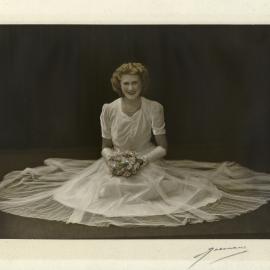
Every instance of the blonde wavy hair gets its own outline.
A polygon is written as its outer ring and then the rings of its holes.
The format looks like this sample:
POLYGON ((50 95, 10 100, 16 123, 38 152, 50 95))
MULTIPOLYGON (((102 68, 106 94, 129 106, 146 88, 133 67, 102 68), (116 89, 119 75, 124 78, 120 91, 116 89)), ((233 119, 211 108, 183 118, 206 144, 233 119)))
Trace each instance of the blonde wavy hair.
POLYGON ((146 67, 143 64, 139 63, 132 62, 130 63, 125 63, 118 67, 113 73, 111 78, 111 82, 113 90, 120 96, 123 96, 121 88, 121 83, 120 85, 122 75, 130 74, 131 75, 137 75, 140 77, 142 85, 142 94, 143 94, 147 91, 149 84, 149 80, 150 80, 148 71, 146 67))

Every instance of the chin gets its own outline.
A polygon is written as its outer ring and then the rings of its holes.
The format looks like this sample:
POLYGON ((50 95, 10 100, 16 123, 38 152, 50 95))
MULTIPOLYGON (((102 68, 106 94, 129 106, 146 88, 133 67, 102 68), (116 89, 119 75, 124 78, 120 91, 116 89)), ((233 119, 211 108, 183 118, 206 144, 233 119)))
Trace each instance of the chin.
POLYGON ((126 98, 130 100, 134 100, 140 97, 139 95, 129 96, 131 95, 125 95, 126 98))

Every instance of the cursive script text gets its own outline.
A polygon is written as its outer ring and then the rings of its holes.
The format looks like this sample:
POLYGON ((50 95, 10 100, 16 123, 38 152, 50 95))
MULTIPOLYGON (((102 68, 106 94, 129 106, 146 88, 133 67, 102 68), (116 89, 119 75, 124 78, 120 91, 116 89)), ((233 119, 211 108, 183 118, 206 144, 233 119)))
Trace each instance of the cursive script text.
POLYGON ((212 261, 209 263, 212 264, 228 258, 245 253, 248 251, 246 247, 247 246, 234 246, 230 247, 221 247, 217 248, 213 247, 208 248, 207 250, 201 253, 194 256, 195 261, 190 265, 188 269, 192 268, 193 267, 211 254, 217 252, 223 255, 219 257, 219 258, 212 261), (225 252, 223 251, 232 251, 232 252, 226 255, 224 254, 225 252))

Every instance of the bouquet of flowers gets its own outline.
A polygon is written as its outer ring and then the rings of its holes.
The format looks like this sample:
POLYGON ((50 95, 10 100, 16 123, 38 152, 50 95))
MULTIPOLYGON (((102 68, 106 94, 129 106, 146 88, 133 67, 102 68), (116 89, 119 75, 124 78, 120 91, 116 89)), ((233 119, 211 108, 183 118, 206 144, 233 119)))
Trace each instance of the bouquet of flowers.
POLYGON ((131 151, 124 151, 126 152, 121 152, 117 153, 110 158, 109 161, 109 166, 111 169, 112 175, 119 176, 129 177, 136 174, 141 167, 143 166, 144 162, 144 160, 138 157, 135 152, 131 151))

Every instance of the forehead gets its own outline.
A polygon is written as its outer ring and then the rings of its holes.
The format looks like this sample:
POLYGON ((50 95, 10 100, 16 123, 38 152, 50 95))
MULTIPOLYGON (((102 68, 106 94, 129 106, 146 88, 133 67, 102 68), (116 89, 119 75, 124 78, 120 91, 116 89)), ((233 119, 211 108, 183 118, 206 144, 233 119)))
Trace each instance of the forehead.
POLYGON ((140 79, 139 75, 131 74, 123 74, 121 77, 121 82, 130 81, 139 81, 140 79))

